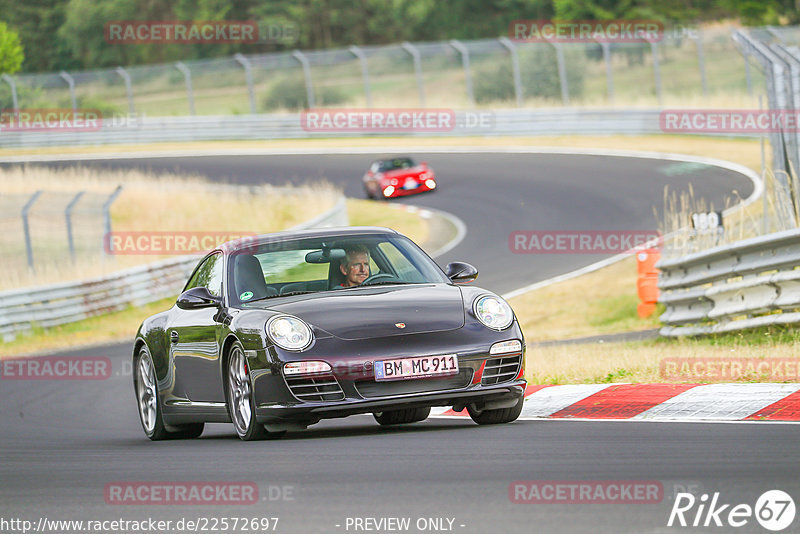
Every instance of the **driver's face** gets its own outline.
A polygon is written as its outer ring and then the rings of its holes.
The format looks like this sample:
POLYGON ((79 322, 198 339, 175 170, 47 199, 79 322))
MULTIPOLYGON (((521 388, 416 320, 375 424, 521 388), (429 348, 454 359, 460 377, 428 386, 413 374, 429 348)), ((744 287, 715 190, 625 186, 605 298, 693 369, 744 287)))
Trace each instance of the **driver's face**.
POLYGON ((363 253, 355 253, 349 259, 351 260, 345 265, 340 265, 341 270, 346 279, 343 285, 346 287, 350 287, 362 284, 369 275, 370 268, 368 255, 363 253))

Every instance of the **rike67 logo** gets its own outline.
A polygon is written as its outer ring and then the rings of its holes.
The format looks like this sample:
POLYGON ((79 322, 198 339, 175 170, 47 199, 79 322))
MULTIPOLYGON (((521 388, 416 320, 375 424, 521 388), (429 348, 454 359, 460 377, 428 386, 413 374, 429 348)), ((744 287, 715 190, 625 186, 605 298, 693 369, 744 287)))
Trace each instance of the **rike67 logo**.
POLYGON ((781 531, 789 527, 794 522, 796 511, 795 504, 791 496, 780 490, 769 490, 762 494, 756 502, 754 507, 744 503, 734 504, 720 502, 720 493, 716 492, 709 498, 708 494, 703 494, 698 498, 691 493, 677 493, 667 524, 668 527, 676 526, 685 527, 729 527, 737 528, 750 524, 753 518, 765 529, 775 532, 781 531))

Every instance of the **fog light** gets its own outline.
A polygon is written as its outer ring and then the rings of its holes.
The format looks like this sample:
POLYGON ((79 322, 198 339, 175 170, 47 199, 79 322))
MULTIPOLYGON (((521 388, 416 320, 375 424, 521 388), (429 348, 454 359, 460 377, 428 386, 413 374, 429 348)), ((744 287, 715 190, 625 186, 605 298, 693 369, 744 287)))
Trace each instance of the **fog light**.
POLYGON ((493 355, 497 354, 514 353, 521 351, 521 342, 518 340, 511 340, 509 341, 499 342, 492 345, 490 349, 490 354, 493 355))
POLYGON ((387 186, 383 191, 384 196, 387 197, 391 196, 395 190, 396 189, 392 186, 387 186))
POLYGON ((432 179, 427 179, 425 183, 428 188, 431 189, 435 189, 436 187, 436 182, 432 179))
POLYGON ((332 367, 328 363, 321 361, 303 361, 301 362, 294 362, 286 363, 284 367, 284 374, 287 376, 291 376, 309 374, 316 374, 330 372, 332 367))

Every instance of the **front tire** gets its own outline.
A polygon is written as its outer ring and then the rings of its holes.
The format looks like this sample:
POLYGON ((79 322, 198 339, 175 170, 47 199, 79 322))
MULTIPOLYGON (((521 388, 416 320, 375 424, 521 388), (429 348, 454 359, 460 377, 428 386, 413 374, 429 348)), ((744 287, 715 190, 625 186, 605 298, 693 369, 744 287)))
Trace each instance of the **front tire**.
POLYGON ((406 424, 423 421, 430 415, 430 407, 424 407, 422 408, 413 408, 372 413, 375 419, 381 426, 386 426, 402 424, 406 424))
POLYGON ((511 407, 507 408, 480 411, 475 409, 473 405, 468 405, 467 409, 470 416, 474 422, 480 425, 509 423, 514 421, 520 416, 524 402, 524 397, 521 396, 517 404, 511 407))
POLYGON ((204 423, 196 423, 175 427, 164 424, 160 403, 158 399, 158 388, 153 361, 148 352, 146 346, 142 346, 136 359, 135 364, 136 372, 134 376, 134 383, 140 420, 144 431, 148 438, 154 441, 168 439, 192 439, 200 436, 204 429, 204 423))
POLYGON ((238 436, 242 441, 253 441, 279 437, 286 432, 268 432, 265 427, 256 421, 255 408, 249 372, 244 351, 240 343, 236 341, 231 348, 227 366, 227 383, 226 392, 228 412, 238 436))

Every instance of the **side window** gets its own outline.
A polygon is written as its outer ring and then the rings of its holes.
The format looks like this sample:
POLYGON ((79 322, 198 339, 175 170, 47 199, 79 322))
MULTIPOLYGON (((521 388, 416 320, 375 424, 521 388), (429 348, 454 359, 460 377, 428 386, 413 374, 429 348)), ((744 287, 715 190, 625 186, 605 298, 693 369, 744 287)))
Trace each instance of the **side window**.
POLYGON ((222 267, 223 265, 221 253, 217 253, 206 259, 201 266, 197 269, 185 288, 187 290, 197 287, 206 287, 213 296, 222 297, 222 267))

